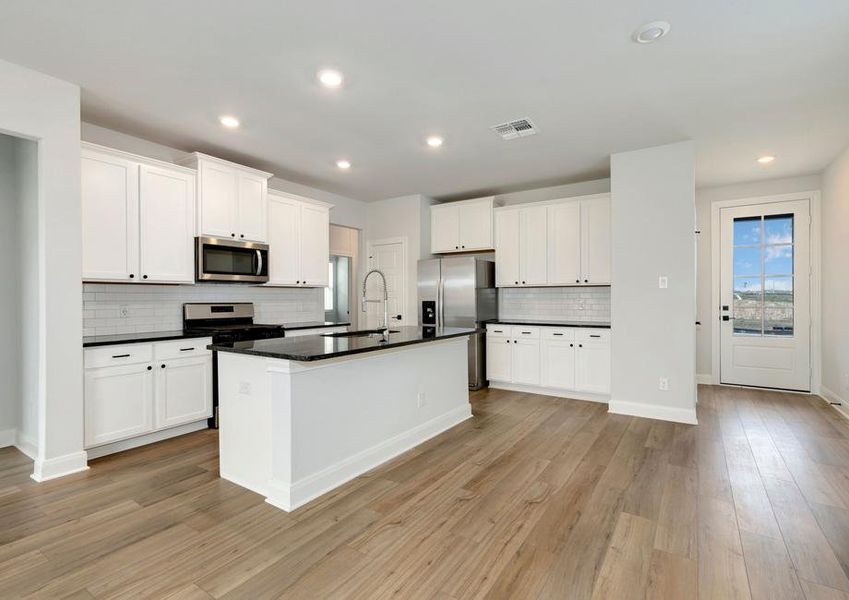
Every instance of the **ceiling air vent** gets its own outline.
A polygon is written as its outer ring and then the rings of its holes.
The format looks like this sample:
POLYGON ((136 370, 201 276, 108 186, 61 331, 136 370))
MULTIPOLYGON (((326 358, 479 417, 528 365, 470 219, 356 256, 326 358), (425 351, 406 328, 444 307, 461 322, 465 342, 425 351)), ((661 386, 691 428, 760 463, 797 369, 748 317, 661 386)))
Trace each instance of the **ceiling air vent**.
POLYGON ((529 118, 523 118, 492 126, 491 129, 500 136, 505 140, 509 140, 536 134, 538 130, 529 118))

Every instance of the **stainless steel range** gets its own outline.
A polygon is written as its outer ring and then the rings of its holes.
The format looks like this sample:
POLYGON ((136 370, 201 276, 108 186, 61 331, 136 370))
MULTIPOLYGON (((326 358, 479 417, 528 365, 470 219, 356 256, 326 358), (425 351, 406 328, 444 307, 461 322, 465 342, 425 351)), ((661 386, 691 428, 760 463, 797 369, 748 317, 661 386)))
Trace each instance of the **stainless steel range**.
MULTIPOLYGON (((253 322, 255 313, 253 303, 246 302, 242 303, 187 303, 183 305, 183 328, 186 333, 212 336, 213 343, 220 344, 271 338, 286 337, 283 325, 259 324, 253 322)), ((213 351, 213 416, 209 421, 210 427, 218 428, 218 382, 217 353, 213 351)))

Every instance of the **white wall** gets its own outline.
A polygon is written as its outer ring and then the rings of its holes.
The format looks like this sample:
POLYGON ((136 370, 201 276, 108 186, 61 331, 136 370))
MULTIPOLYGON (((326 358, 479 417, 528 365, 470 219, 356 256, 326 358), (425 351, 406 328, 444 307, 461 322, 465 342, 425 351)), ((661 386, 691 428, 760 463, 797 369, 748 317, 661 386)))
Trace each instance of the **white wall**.
POLYGON ((820 175, 810 175, 797 177, 763 180, 748 183, 696 189, 697 229, 701 232, 697 237, 697 320, 701 322, 701 326, 697 328, 697 373, 708 381, 712 372, 712 333, 713 323, 711 315, 712 304, 711 297, 712 274, 711 237, 712 233, 711 210, 712 203, 722 201, 793 193, 820 189, 820 175))
POLYGON ((42 480, 86 468, 86 455, 83 449, 82 353, 80 345, 81 333, 81 292, 80 127, 79 87, 0 60, 0 131, 38 141, 37 223, 38 235, 29 239, 22 251, 38 257, 37 291, 29 296, 38 298, 37 350, 38 446, 33 477, 42 480))
POLYGON ((496 206, 503 206, 543 201, 609 192, 611 187, 610 179, 595 180, 527 190, 495 195, 496 206))
MULTIPOLYGON (((405 324, 417 325, 417 262, 422 258, 430 256, 429 251, 430 242, 429 235, 430 226, 429 207, 432 202, 430 198, 420 195, 412 195, 367 203, 366 248, 369 242, 391 238, 405 237, 407 241, 407 259, 406 272, 407 278, 404 319, 405 324), (429 232, 424 240, 423 231, 429 232)), ((363 263, 363 268, 368 269, 368 256, 367 249, 363 263)), ((365 315, 361 315, 362 323, 366 322, 365 315)), ((362 280, 362 275, 358 281, 358 290, 362 280)))
POLYGON ((4 342, 0 347, 0 447, 16 444, 20 407, 20 318, 20 290, 17 214, 17 172, 15 156, 15 138, 0 134, 0 270, 5 280, 0 289, 0 337, 4 342))
POLYGON ((615 283, 611 292, 612 355, 612 385, 610 411, 620 413, 691 423, 696 422, 695 347, 695 249, 694 146, 691 141, 617 154, 611 156, 612 279, 615 283), (662 275, 668 277, 668 289, 658 289, 658 278, 662 275), (659 378, 668 378, 669 391, 659 391, 659 378))
POLYGON ((822 175, 822 332, 822 381, 823 395, 841 398, 845 403, 849 398, 849 311, 849 279, 847 275, 849 260, 849 146, 832 163, 822 175))

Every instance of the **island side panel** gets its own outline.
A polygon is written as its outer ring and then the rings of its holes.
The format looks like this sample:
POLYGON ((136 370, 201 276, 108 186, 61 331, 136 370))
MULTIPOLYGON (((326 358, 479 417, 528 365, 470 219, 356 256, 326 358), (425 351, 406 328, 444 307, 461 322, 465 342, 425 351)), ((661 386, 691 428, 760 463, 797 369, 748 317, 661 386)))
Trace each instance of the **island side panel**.
MULTIPOLYGON (((291 402, 291 446, 284 449, 291 455, 290 486, 282 479, 286 474, 277 470, 284 456, 275 456, 269 503, 291 510, 450 428, 472 416, 469 400, 467 368, 467 337, 461 337, 381 352, 363 354, 341 362, 290 363, 286 361, 275 361, 285 372, 272 373, 275 409, 273 414, 278 414, 277 403, 291 402)), ((286 424, 274 424, 274 434, 286 424)))
MULTIPOLYGON (((271 379, 268 371, 269 363, 280 362, 259 357, 220 352, 218 356, 219 412, 219 439, 220 477, 268 497, 268 487, 272 471, 272 434, 271 379)), ((287 436, 288 431, 280 431, 278 435, 287 436)))

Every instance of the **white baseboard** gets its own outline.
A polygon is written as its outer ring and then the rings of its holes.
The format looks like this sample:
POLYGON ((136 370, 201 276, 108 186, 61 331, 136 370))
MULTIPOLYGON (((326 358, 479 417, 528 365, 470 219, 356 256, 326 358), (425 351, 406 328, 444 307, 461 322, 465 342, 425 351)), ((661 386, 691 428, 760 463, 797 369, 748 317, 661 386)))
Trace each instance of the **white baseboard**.
POLYGON ((655 419, 674 422, 697 425, 697 420, 696 411, 695 407, 687 409, 624 401, 611 400, 609 404, 609 412, 611 413, 655 419))
MULTIPOLYGON (((291 484, 274 480, 270 481, 265 492, 267 502, 286 511, 291 511, 319 496, 341 485, 472 417, 470 405, 465 405, 435 418, 311 475, 291 484)), ((240 485, 244 484, 222 474, 222 476, 240 485)), ((244 486, 260 493, 264 492, 249 486, 244 486)))
POLYGON ((609 403, 609 396, 602 394, 596 394, 563 389, 532 385, 511 383, 495 381, 490 381, 489 387, 496 389, 526 393, 531 393, 562 398, 605 403, 609 403))
POLYGON ((207 418, 205 418, 199 421, 177 426, 136 437, 111 443, 89 448, 87 450, 89 459, 93 459, 175 437, 183 435, 208 428, 207 418))
POLYGON ((35 439, 28 436, 19 430, 17 433, 16 446, 19 450, 31 459, 35 461, 38 451, 38 447, 35 439))
POLYGON ((819 388, 820 396, 834 408, 842 416, 849 419, 849 405, 847 405, 846 401, 839 395, 826 386, 821 384, 819 388))
POLYGON ((714 383, 712 374, 696 374, 696 383, 704 385, 711 385, 714 383))
POLYGON ((35 459, 34 467, 34 471, 30 478, 38 482, 41 482, 86 470, 89 468, 87 464, 87 453, 82 451, 48 459, 35 459))
POLYGON ((17 441, 17 433, 15 428, 6 429, 0 430, 0 448, 3 448, 11 446, 15 446, 17 441))

